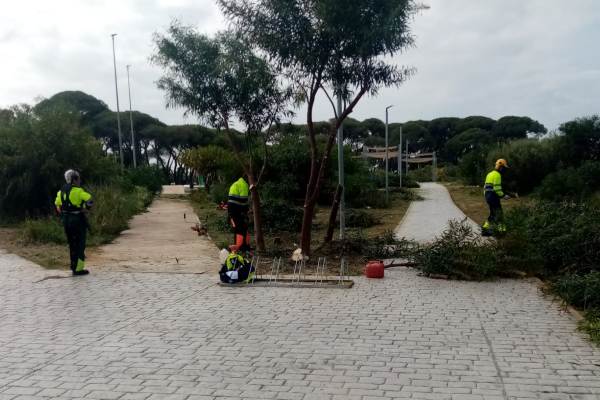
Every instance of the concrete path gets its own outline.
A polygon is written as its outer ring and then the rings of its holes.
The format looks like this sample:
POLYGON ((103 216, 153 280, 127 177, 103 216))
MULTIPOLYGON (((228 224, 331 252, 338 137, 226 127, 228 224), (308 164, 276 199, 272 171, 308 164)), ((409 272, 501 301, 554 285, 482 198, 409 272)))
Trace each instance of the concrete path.
POLYGON ((578 331, 572 318, 539 292, 534 283, 521 280, 477 283, 433 280, 418 276, 416 270, 400 269, 388 270, 384 280, 357 279, 354 289, 226 288, 215 285, 216 275, 196 275, 114 272, 108 269, 80 278, 42 279, 56 272, 42 270, 15 256, 0 253, 0 400, 78 399, 162 399, 185 400, 216 399, 322 399, 329 400, 406 399, 485 400, 543 399, 594 400, 600 399, 600 352, 578 331))
POLYGON ((207 236, 199 237, 189 228, 199 221, 191 206, 186 201, 180 200, 159 198, 152 203, 147 212, 135 216, 130 223, 130 229, 125 231, 112 243, 89 252, 87 264, 92 271, 99 270, 150 272, 203 273, 207 271, 215 272, 219 269, 218 250, 207 236))
POLYGON ((428 242, 434 239, 447 229, 451 220, 463 221, 466 217, 468 222, 476 232, 480 229, 478 224, 467 218, 465 214, 454 204, 447 189, 442 185, 435 183, 420 183, 421 187, 418 191, 419 195, 424 198, 422 201, 415 201, 411 203, 403 219, 394 232, 398 238, 404 238, 421 242, 428 242))

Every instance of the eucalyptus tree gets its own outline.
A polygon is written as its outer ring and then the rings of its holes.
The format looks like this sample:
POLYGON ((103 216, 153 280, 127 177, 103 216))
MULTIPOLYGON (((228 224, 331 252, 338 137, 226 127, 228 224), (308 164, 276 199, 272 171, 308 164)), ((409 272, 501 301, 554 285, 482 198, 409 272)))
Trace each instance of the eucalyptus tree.
POLYGON ((257 250, 265 250, 262 226, 259 187, 266 167, 269 135, 272 127, 286 112, 286 105, 290 94, 289 90, 282 88, 276 74, 268 63, 260 57, 238 36, 231 32, 223 32, 211 37, 200 33, 193 28, 173 21, 165 34, 156 34, 154 39, 157 49, 152 58, 153 62, 162 67, 165 74, 158 80, 158 87, 166 92, 167 105, 173 107, 183 107, 186 114, 195 115, 212 127, 225 132, 234 155, 248 177, 251 193, 257 250), (238 124, 243 127, 243 142, 234 129, 238 124))
POLYGON ((301 247, 304 254, 310 254, 311 231, 315 208, 325 176, 337 130, 365 95, 375 95, 380 88, 400 85, 414 71, 410 68, 398 66, 390 62, 390 57, 408 48, 414 42, 409 29, 409 24, 414 16, 423 6, 413 0, 347 0, 343 2, 336 0, 218 0, 221 9, 241 35, 267 55, 272 63, 294 84, 299 94, 298 100, 306 104, 306 117, 311 158, 310 171, 304 203, 304 213, 301 234, 301 247), (324 149, 320 150, 316 138, 315 123, 313 119, 315 103, 319 93, 324 94, 331 104, 335 123, 331 124, 324 149), (338 114, 334 102, 334 96, 341 96, 346 104, 338 114))

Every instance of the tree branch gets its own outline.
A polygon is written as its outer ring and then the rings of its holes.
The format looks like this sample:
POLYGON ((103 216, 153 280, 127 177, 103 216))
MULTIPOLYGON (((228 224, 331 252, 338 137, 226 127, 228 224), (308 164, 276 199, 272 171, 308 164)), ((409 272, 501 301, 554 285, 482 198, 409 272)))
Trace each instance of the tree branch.
POLYGON ((337 111, 334 103, 333 100, 323 85, 321 83, 320 87, 327 97, 333 109, 334 114, 336 121, 338 118, 337 111))

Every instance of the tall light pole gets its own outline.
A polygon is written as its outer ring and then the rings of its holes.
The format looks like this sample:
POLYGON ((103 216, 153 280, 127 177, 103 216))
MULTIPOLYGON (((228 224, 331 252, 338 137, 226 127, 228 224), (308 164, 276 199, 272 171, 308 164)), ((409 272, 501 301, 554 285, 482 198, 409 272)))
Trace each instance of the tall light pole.
POLYGON ((130 65, 126 65, 127 70, 128 90, 129 97, 130 119, 131 141, 132 145, 133 163, 133 167, 135 168, 137 167, 135 139, 133 122, 132 113, 131 90, 130 83, 130 65))
MULTIPOLYGON (((340 240, 345 240, 345 205, 344 170, 344 162, 343 129, 343 124, 340 124, 337 132, 338 152, 338 165, 339 185, 341 188, 341 192, 339 208, 340 233, 340 240)), ((340 91, 337 98, 337 113, 339 118, 342 112, 342 96, 340 91)))
POLYGON ((118 34, 111 34, 112 39, 113 53, 114 72, 115 86, 116 95, 117 113, 117 125, 118 129, 119 149, 120 161, 122 171, 124 168, 124 160, 122 150, 122 135, 120 119, 119 97, 118 95, 117 72, 116 66, 115 43, 115 36, 118 34))
POLYGON ((389 146, 388 139, 389 141, 388 129, 388 125, 389 121, 388 114, 389 109, 393 107, 393 105, 389 105, 391 106, 386 107, 385 112, 386 112, 385 135, 385 188, 386 202, 390 201, 389 200, 389 185, 388 181, 389 159, 388 154, 389 152, 389 146))
POLYGON ((403 140, 402 136, 403 134, 402 127, 400 127, 399 130, 400 137, 398 151, 398 163, 399 181, 399 185, 401 189, 402 187, 402 166, 403 140))

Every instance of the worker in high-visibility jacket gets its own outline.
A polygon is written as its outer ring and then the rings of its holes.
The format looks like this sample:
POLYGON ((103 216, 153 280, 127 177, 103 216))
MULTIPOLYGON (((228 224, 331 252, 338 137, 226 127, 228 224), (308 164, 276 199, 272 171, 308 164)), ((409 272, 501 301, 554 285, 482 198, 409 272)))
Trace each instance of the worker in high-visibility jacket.
POLYGON ((502 186, 502 174, 509 168, 506 159, 497 159, 494 170, 487 174, 485 181, 484 190, 485 199, 489 207, 490 212, 489 216, 482 226, 482 234, 485 236, 490 236, 496 234, 502 234, 506 233, 506 226, 504 223, 502 206, 501 205, 501 199, 508 200, 511 196, 505 193, 502 186))
POLYGON ((250 251, 250 240, 248 232, 248 223, 249 197, 250 187, 244 178, 242 177, 231 185, 228 196, 228 201, 227 205, 229 222, 233 229, 234 233, 234 245, 230 248, 235 251, 250 251))
POLYGON ((85 268, 85 259, 86 235, 89 225, 85 214, 89 208, 93 205, 92 196, 81 187, 81 178, 79 173, 74 170, 67 170, 64 175, 66 184, 57 194, 55 201, 56 210, 60 214, 64 227, 69 246, 70 256, 70 265, 73 275, 85 275, 89 273, 85 268))

